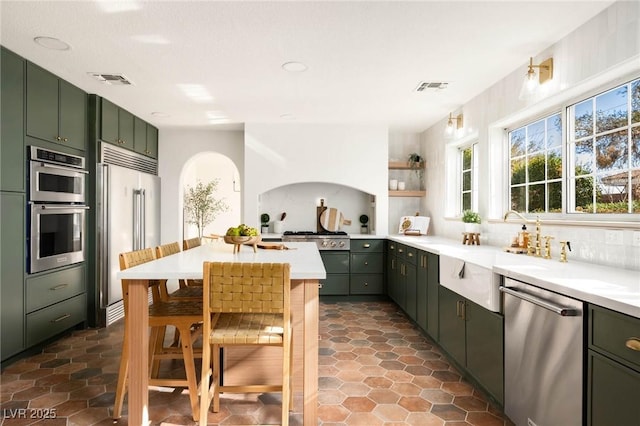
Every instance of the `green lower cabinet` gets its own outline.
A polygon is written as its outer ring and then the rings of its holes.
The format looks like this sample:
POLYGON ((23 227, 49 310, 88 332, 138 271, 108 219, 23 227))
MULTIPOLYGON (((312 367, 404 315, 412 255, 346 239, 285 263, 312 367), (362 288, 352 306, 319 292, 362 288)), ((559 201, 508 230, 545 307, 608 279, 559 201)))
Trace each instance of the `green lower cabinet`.
POLYGON ((342 296, 349 295, 350 270, 349 263, 350 256, 348 251, 321 251, 320 253, 326 272, 326 279, 320 281, 321 286, 319 292, 320 296, 342 296))
POLYGON ((0 296, 0 343, 1 359, 4 360, 20 352, 25 349, 24 334, 24 320, 25 316, 24 305, 25 236, 25 210, 26 204, 25 193, 0 192, 0 216, 2 220, 0 224, 0 296))
POLYGON ((427 275, 428 267, 428 253, 421 250, 418 250, 418 260, 416 282, 416 318, 415 320, 419 327, 426 331, 428 327, 428 294, 427 290, 428 286, 428 273, 427 275))
POLYGON ((412 320, 416 321, 417 307, 416 295, 417 291, 417 270, 416 265, 405 261, 401 266, 403 267, 402 276, 404 283, 405 294, 404 299, 404 305, 400 305, 403 309, 412 320))
POLYGON ((350 294, 355 295, 378 295, 383 294, 384 290, 383 285, 383 274, 351 274, 350 279, 350 294))
POLYGON ((469 374, 497 401, 503 404, 504 396, 503 380, 504 374, 503 351, 503 319, 502 315, 487 310, 452 291, 443 286, 439 286, 439 343, 458 364, 466 369, 469 374))
POLYGON ((72 327, 86 321, 86 315, 87 307, 86 294, 79 295, 37 311, 31 313, 26 316, 26 340, 27 346, 31 346, 42 342, 47 339, 72 327))
POLYGON ((427 255, 427 326, 426 330, 429 335, 437 341, 439 338, 439 308, 438 304, 439 284, 439 256, 435 254, 429 253, 427 255))
POLYGON ((591 426, 626 425, 640 425, 640 372, 628 368, 589 349, 588 354, 588 385, 587 394, 588 398, 587 419, 587 424, 591 426))
POLYGON ((350 289, 350 274, 327 274, 326 279, 320 281, 319 296, 344 296, 349 295, 350 289))

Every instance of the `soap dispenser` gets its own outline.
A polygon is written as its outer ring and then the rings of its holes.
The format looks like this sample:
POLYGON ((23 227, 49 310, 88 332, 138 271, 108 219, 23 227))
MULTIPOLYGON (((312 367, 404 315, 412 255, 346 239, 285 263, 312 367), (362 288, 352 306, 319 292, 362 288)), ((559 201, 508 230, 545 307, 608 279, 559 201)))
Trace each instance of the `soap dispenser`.
POLYGON ((518 243, 519 247, 524 248, 528 247, 529 239, 529 232, 528 232, 525 224, 523 224, 522 229, 518 236, 518 243))

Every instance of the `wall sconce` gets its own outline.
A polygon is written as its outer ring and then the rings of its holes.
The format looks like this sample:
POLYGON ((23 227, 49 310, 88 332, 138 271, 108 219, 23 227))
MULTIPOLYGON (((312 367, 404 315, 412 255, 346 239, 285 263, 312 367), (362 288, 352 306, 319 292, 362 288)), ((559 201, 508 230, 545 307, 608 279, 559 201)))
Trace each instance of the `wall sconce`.
POLYGON ((529 99, 535 94, 540 86, 553 78, 553 58, 550 58, 542 62, 538 65, 533 65, 533 58, 530 56, 530 61, 520 94, 520 99, 529 99), (539 68, 539 72, 536 73, 535 68, 539 68))
POLYGON ((445 130, 446 137, 461 136, 464 131, 463 114, 459 114, 459 115, 455 117, 450 113, 445 130))

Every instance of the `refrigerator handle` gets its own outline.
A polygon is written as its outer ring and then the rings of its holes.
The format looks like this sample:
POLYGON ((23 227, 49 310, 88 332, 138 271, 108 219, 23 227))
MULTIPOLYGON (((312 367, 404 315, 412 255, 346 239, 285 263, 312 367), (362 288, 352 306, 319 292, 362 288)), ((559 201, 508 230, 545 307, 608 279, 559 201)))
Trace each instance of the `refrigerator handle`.
POLYGON ((140 225, 141 227, 140 218, 140 190, 133 190, 133 201, 134 205, 133 212, 134 210, 133 225, 133 239, 134 237, 133 246, 134 251, 141 249, 140 232, 140 225))
POLYGON ((141 201, 140 206, 141 210, 139 219, 141 223, 140 232, 140 240, 142 245, 141 248, 146 248, 146 193, 144 189, 140 190, 141 201))
POLYGON ((101 308, 106 308, 108 304, 108 276, 109 254, 109 242, 108 238, 109 232, 109 226, 108 207, 109 201, 108 194, 109 166, 106 164, 97 164, 97 177, 96 181, 98 185, 97 192, 97 200, 100 205, 97 210, 98 240, 97 251, 98 249, 97 258, 101 260, 98 263, 99 273, 98 271, 99 283, 99 303, 101 308))

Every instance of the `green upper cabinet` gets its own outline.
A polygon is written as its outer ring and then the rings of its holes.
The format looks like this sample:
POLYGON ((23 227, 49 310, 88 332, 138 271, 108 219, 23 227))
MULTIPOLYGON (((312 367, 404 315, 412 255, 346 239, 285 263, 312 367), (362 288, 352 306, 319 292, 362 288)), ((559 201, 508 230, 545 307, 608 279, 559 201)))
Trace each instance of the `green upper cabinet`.
POLYGON ((102 140, 122 147, 130 150, 134 150, 134 115, 103 98, 101 100, 101 129, 100 136, 102 140))
POLYGON ((85 92, 32 63, 27 62, 26 69, 26 134, 32 137, 60 144, 80 150, 85 150, 86 140, 87 105, 87 96, 85 92))
POLYGON ((1 53, 0 70, 1 87, 0 92, 1 111, 0 120, 0 181, 2 191, 25 192, 25 183, 24 114, 24 80, 25 60, 2 47, 1 53))
POLYGON ((100 131, 100 138, 105 141, 133 151, 153 158, 157 158, 157 146, 158 130, 145 121, 107 100, 103 98, 101 100, 101 111, 100 118, 101 122, 100 131))
POLYGON ((137 153, 154 158, 157 158, 158 134, 158 129, 138 117, 134 117, 134 149, 137 153))

